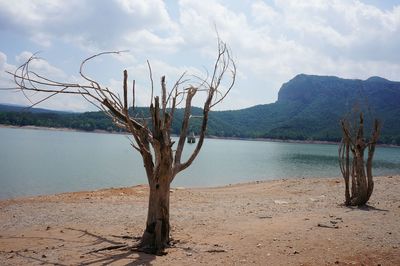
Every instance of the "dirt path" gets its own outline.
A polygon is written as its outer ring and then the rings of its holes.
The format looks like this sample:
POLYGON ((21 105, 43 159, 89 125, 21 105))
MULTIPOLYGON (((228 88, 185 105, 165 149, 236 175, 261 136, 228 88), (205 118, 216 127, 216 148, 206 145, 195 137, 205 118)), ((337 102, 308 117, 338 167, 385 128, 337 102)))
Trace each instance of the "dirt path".
POLYGON ((171 196, 171 216, 172 234, 175 243, 166 256, 157 257, 132 251, 120 250, 103 251, 95 253, 89 253, 100 248, 124 244, 132 245, 134 241, 123 236, 140 236, 145 224, 148 191, 146 186, 90 192, 81 192, 4 201, 0 201, 0 265, 44 265, 48 264, 75 265, 227 265, 400 265, 400 176, 376 178, 375 190, 367 209, 347 208, 340 205, 345 197, 342 179, 304 179, 282 180, 237 185, 219 188, 195 189, 173 189, 171 196))

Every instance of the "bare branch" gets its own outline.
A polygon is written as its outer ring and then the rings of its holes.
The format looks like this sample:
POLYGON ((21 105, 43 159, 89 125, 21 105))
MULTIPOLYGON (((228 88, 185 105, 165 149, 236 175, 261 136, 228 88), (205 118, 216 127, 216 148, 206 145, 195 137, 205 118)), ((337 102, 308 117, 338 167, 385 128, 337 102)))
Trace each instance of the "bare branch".
POLYGON ((149 71, 149 76, 151 83, 151 102, 150 102, 152 105, 153 101, 154 85, 154 83, 153 79, 151 66, 148 60, 147 59, 147 63, 149 71))

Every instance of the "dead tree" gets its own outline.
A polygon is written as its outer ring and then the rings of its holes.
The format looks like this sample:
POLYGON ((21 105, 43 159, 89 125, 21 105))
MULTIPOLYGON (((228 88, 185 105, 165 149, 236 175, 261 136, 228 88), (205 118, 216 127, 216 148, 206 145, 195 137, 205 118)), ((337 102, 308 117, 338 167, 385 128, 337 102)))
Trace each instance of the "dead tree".
POLYGON ((376 145, 379 137, 381 127, 379 121, 375 118, 371 136, 369 141, 366 141, 364 134, 364 119, 363 114, 361 111, 360 113, 358 121, 352 124, 346 119, 341 120, 341 125, 343 137, 339 146, 339 163, 342 175, 345 181, 345 206, 361 206, 366 204, 372 195, 374 185, 372 173, 372 163, 376 145), (367 161, 365 162, 364 157, 365 149, 367 149, 368 153, 367 161))
POLYGON ((106 54, 116 54, 120 52, 104 52, 85 59, 80 65, 80 74, 87 84, 78 84, 59 82, 50 79, 30 70, 30 63, 37 58, 33 56, 12 74, 18 89, 28 98, 28 92, 47 94, 42 100, 32 102, 32 106, 40 103, 58 94, 72 94, 81 96, 111 117, 115 124, 127 130, 132 135, 131 146, 141 154, 150 189, 146 227, 139 243, 139 247, 148 252, 161 255, 170 242, 170 185, 178 173, 189 167, 199 153, 204 141, 210 110, 224 99, 235 83, 236 69, 230 50, 225 43, 218 39, 218 50, 217 57, 210 74, 203 78, 192 75, 183 74, 168 91, 165 76, 161 77, 161 91, 160 96, 154 96, 153 79, 150 65, 148 62, 151 90, 150 117, 146 118, 133 116, 131 111, 135 106, 135 86, 134 80, 132 89, 128 92, 128 75, 126 69, 123 73, 123 99, 110 89, 102 86, 93 79, 84 74, 83 68, 88 61, 96 57, 106 54), (183 160, 182 156, 188 131, 191 112, 192 101, 197 94, 203 94, 204 105, 197 145, 192 153, 187 159, 183 160), (171 128, 176 108, 183 108, 183 116, 179 138, 176 144, 171 138, 171 128), (128 105, 128 93, 133 96, 133 101, 128 105))

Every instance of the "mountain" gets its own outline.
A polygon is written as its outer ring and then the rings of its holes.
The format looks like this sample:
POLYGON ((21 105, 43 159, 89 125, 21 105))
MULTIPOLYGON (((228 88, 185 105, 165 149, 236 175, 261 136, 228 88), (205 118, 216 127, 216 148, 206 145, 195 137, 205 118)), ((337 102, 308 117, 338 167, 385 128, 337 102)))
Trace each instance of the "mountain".
MULTIPOLYGON (((380 140, 384 143, 400 145, 400 82, 389 81, 380 77, 372 77, 366 80, 346 79, 330 76, 322 76, 299 74, 289 81, 283 84, 279 91, 278 99, 275 103, 259 105, 244 109, 231 111, 214 111, 210 113, 208 129, 208 135, 222 137, 260 138, 339 141, 341 137, 340 119, 349 114, 356 107, 364 112, 367 130, 371 125, 372 117, 381 120, 383 124, 380 140)), ((36 112, 34 107, 30 113, 4 111, 4 107, 0 106, 0 124, 12 124, 21 125, 32 124, 42 126, 64 127, 88 130, 101 129, 111 131, 119 131, 102 112, 92 112, 76 114, 66 113, 62 114, 56 113, 36 112)), ((176 111, 173 127, 173 133, 178 134, 180 129, 179 119, 183 114, 181 109, 176 111)), ((196 132, 200 120, 192 120, 191 129, 196 132)), ((147 108, 135 108, 136 113, 148 113, 147 108)), ((193 107, 192 111, 196 115, 201 113, 201 109, 193 107)))
POLYGON ((32 108, 25 106, 9 104, 1 104, 0 102, 0 112, 21 112, 40 113, 56 113, 60 114, 71 113, 71 112, 62 111, 58 111, 40 108, 32 108))
POLYGON ((301 139, 328 140, 337 141, 342 137, 339 125, 341 119, 350 112, 356 106, 365 113, 366 128, 371 125, 371 117, 377 118, 382 121, 383 125, 381 140, 387 143, 400 143, 400 82, 394 82, 378 77, 372 77, 366 80, 343 79, 331 76, 320 76, 300 74, 281 86, 279 91, 278 99, 275 103, 256 106, 241 110, 217 112, 213 113, 217 118, 231 125, 235 135, 239 137, 257 137, 287 139, 301 139))

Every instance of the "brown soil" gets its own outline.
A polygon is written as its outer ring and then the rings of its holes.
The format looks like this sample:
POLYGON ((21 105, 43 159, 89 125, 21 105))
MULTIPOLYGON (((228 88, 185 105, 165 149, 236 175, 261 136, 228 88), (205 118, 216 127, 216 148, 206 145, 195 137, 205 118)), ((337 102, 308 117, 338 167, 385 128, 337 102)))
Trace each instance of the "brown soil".
POLYGON ((145 224, 148 190, 146 186, 64 194, 0 201, 0 265, 43 265, 48 264, 71 265, 264 265, 400 265, 400 176, 376 177, 375 190, 367 208, 349 208, 341 205, 344 199, 344 189, 342 179, 333 178, 329 179, 315 178, 268 181, 214 188, 189 189, 177 188, 171 191, 171 221, 174 244, 165 256, 154 256, 129 250, 110 250, 91 252, 102 248, 124 244, 133 245, 136 240, 124 238, 140 236, 145 224))

